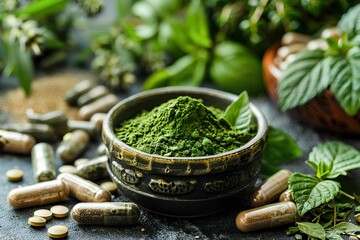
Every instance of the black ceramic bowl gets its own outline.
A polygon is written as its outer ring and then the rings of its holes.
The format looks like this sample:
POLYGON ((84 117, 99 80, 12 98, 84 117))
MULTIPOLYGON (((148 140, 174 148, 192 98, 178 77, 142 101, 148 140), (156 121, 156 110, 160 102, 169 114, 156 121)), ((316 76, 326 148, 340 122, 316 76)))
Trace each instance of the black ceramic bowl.
POLYGON ((242 147, 221 154, 201 157, 167 157, 146 153, 133 148, 115 137, 114 130, 118 123, 131 118, 144 109, 149 110, 171 99, 181 96, 188 96, 202 99, 205 105, 212 106, 225 110, 230 103, 237 99, 235 95, 212 89, 193 87, 166 87, 139 93, 120 102, 110 110, 103 124, 103 141, 106 145, 109 159, 108 164, 108 170, 113 181, 117 184, 120 191, 134 202, 151 211, 164 215, 182 217, 192 217, 208 215, 220 211, 234 203, 238 204, 246 198, 252 189, 260 173, 261 155, 267 140, 267 123, 262 113, 252 104, 251 108, 257 128, 257 135, 242 147))

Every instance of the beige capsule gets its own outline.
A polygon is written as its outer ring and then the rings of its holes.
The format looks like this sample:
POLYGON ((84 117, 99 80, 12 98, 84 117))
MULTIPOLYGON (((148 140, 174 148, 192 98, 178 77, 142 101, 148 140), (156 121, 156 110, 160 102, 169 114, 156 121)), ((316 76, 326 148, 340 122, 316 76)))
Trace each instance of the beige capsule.
POLYGON ((0 125, 0 129, 17 132, 30 135, 35 138, 36 141, 41 142, 53 142, 57 140, 57 136, 53 128, 47 124, 35 123, 10 123, 6 124, 0 125))
POLYGON ((286 201, 288 202, 283 202, 270 204, 260 207, 243 211, 238 214, 236 218, 236 225, 238 229, 244 232, 248 232, 275 227, 293 223, 297 220, 298 216, 296 207, 294 203, 290 201, 286 201))
POLYGON ((294 54, 300 51, 306 47, 306 44, 301 43, 297 43, 292 45, 284 46, 280 47, 277 52, 277 57, 278 55, 281 59, 286 60, 286 59, 289 55, 294 54))
POLYGON ((105 155, 98 157, 91 160, 83 164, 76 167, 76 175, 89 180, 94 181, 100 180, 105 178, 108 177, 108 173, 106 165, 109 158, 105 155))
POLYGON ((84 151, 87 146, 89 142, 89 137, 88 133, 82 130, 76 130, 63 136, 63 140, 60 144, 56 151, 57 156, 66 164, 73 163, 76 158, 84 151))
POLYGON ((31 155, 32 165, 34 178, 36 182, 41 182, 45 181, 54 180, 56 177, 55 162, 55 155, 52 146, 47 143, 38 143, 33 147, 31 155))
POLYGON ((92 139, 97 140, 100 136, 100 128, 94 123, 90 121, 83 121, 73 120, 69 120, 68 122, 68 126, 70 131, 81 130, 82 130, 88 133, 88 134, 92 139))
POLYGON ((28 154, 32 151, 31 150, 36 143, 36 141, 32 136, 25 134, 9 131, 4 130, 0 130, 0 152, 14 153, 21 154, 28 154))
POLYGON ((60 172, 58 173, 76 173, 76 169, 75 166, 71 165, 64 165, 60 167, 59 167, 58 171, 60 172))
POLYGON ((103 189, 98 185, 90 181, 76 175, 68 173, 63 173, 58 176, 59 181, 60 180, 69 186, 70 190, 70 195, 71 195, 80 201, 89 202, 107 202, 111 201, 111 193, 103 189))
POLYGON ((107 113, 96 113, 92 115, 90 119, 90 121, 95 123, 101 131, 103 123, 103 122, 105 118, 107 115, 107 113))
POLYGON ((279 198, 280 194, 288 188, 288 180, 292 174, 292 172, 288 170, 284 169, 282 169, 269 178, 261 185, 259 189, 254 192, 250 195, 249 203, 253 207, 263 206, 264 205, 275 201, 279 198))
POLYGON ((292 201, 292 193, 290 189, 285 190, 283 193, 282 192, 279 198, 279 202, 288 201, 292 201))
POLYGON ((72 88, 65 93, 65 101, 71 105, 76 105, 77 101, 78 98, 82 95, 89 91, 95 86, 94 82, 86 79, 81 81, 72 88))
POLYGON ((80 106, 80 107, 92 102, 108 94, 109 94, 109 90, 105 87, 100 85, 91 89, 91 90, 84 94, 80 96, 77 100, 77 105, 80 106))
POLYGON ((310 41, 312 39, 311 36, 306 35, 298 33, 292 32, 288 32, 284 34, 281 40, 282 45, 288 45, 296 43, 306 43, 310 41))
POLYGON ((113 106, 119 102, 119 98, 113 94, 109 94, 95 101, 86 105, 82 106, 79 111, 80 118, 84 120, 88 120, 96 113, 107 113, 113 106))
POLYGON ((334 27, 330 28, 325 28, 321 33, 321 38, 325 39, 330 38, 336 38, 336 39, 340 38, 340 33, 338 28, 337 27, 334 27))
POLYGON ((15 209, 46 205, 47 204, 54 203, 66 200, 69 195, 69 188, 66 184, 61 181, 57 180, 53 180, 51 181, 43 182, 19 188, 14 189, 8 194, 7 199, 8 203, 15 209))
POLYGON ((310 41, 310 42, 307 43, 306 48, 309 50, 315 50, 319 49, 322 50, 326 50, 328 49, 328 45, 326 41, 327 40, 322 39, 318 38, 320 39, 315 39, 310 41))
POLYGON ((140 215, 140 210, 138 206, 134 203, 126 202, 106 202, 102 203, 79 203, 75 205, 72 209, 71 214, 72 219, 79 224, 88 225, 132 225, 137 223, 139 219, 140 215))
MULTIPOLYGON (((74 161, 74 166, 77 167, 91 160, 87 158, 80 158, 74 161)), ((76 173, 76 168, 75 171, 76 173)))

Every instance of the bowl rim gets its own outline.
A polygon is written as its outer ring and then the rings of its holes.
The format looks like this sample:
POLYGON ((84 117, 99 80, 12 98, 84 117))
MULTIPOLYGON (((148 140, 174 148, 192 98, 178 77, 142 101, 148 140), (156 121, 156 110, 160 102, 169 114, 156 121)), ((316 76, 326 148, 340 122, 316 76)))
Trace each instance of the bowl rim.
POLYGON ((250 107, 254 117, 256 118, 257 124, 257 133, 250 141, 238 148, 225 152, 219 154, 195 157, 167 157, 155 154, 152 154, 141 151, 127 144, 116 137, 113 128, 113 121, 112 117, 119 107, 130 102, 136 101, 139 98, 144 98, 162 93, 177 93, 181 92, 193 94, 206 94, 221 98, 224 98, 231 101, 235 101, 238 97, 237 95, 223 91, 215 89, 203 87, 181 86, 172 86, 168 87, 164 87, 143 91, 128 97, 122 100, 110 109, 103 121, 102 135, 104 140, 106 138, 111 138, 111 144, 121 146, 129 149, 137 154, 141 154, 153 159, 153 161, 159 160, 162 164, 167 163, 173 163, 179 161, 190 161, 207 160, 222 157, 242 151, 250 147, 262 139, 267 133, 268 124, 266 119, 262 112, 253 104, 250 101, 250 107))

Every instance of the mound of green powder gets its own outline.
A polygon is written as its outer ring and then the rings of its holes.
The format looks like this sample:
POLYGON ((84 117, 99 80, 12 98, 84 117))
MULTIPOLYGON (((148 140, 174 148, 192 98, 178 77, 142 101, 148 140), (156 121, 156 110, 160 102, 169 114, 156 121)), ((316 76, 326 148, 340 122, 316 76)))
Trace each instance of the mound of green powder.
POLYGON ((255 134, 254 132, 245 134, 238 132, 231 128, 227 121, 221 118, 222 110, 211 107, 206 107, 200 99, 196 99, 186 96, 181 96, 154 108, 150 111, 144 111, 133 118, 120 123, 120 125, 115 130, 117 138, 136 149, 149 153, 163 156, 186 157, 190 156, 194 157, 218 154, 240 147, 250 140, 255 134))

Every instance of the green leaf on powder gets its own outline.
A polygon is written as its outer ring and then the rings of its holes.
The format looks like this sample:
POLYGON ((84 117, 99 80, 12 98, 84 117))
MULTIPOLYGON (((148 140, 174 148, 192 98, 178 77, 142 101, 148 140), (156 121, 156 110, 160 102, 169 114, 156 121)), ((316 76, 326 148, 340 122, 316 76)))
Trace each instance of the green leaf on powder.
POLYGON ((232 102, 227 108, 224 113, 224 117, 230 125, 236 129, 246 133, 250 130, 250 124, 252 116, 251 110, 250 107, 250 101, 248 95, 246 91, 243 91, 239 96, 236 101, 232 102))
POLYGON ((304 222, 297 222, 297 225, 299 229, 302 233, 306 234, 311 237, 317 238, 323 240, 325 240, 326 234, 325 235, 325 230, 322 225, 318 223, 304 222))
POLYGON ((338 141, 331 141, 319 145, 313 148, 313 149, 309 155, 309 160, 305 161, 315 170, 318 177, 323 179, 328 178, 335 178, 341 175, 347 175, 346 171, 356 168, 360 168, 360 152, 356 149, 348 145, 338 141))
POLYGON ((321 50, 314 50, 310 51, 303 51, 296 54, 295 60, 286 68, 279 82, 278 91, 279 103, 281 110, 287 110, 306 103, 317 95, 325 90, 329 85, 331 83, 328 74, 333 64, 334 66, 333 58, 324 58, 324 52, 321 50))
POLYGON ((292 196, 297 207, 299 216, 302 216, 309 211, 317 207, 334 199, 338 194, 340 190, 340 184, 337 182, 329 180, 320 181, 319 179, 311 175, 308 175, 296 172, 289 179, 289 188, 292 192, 292 196))
POLYGON ((268 141, 265 148, 263 153, 262 158, 268 162, 274 164, 278 164, 291 161, 301 156, 302 152, 296 142, 291 136, 284 132, 280 130, 273 127, 269 126, 268 131, 268 141))

